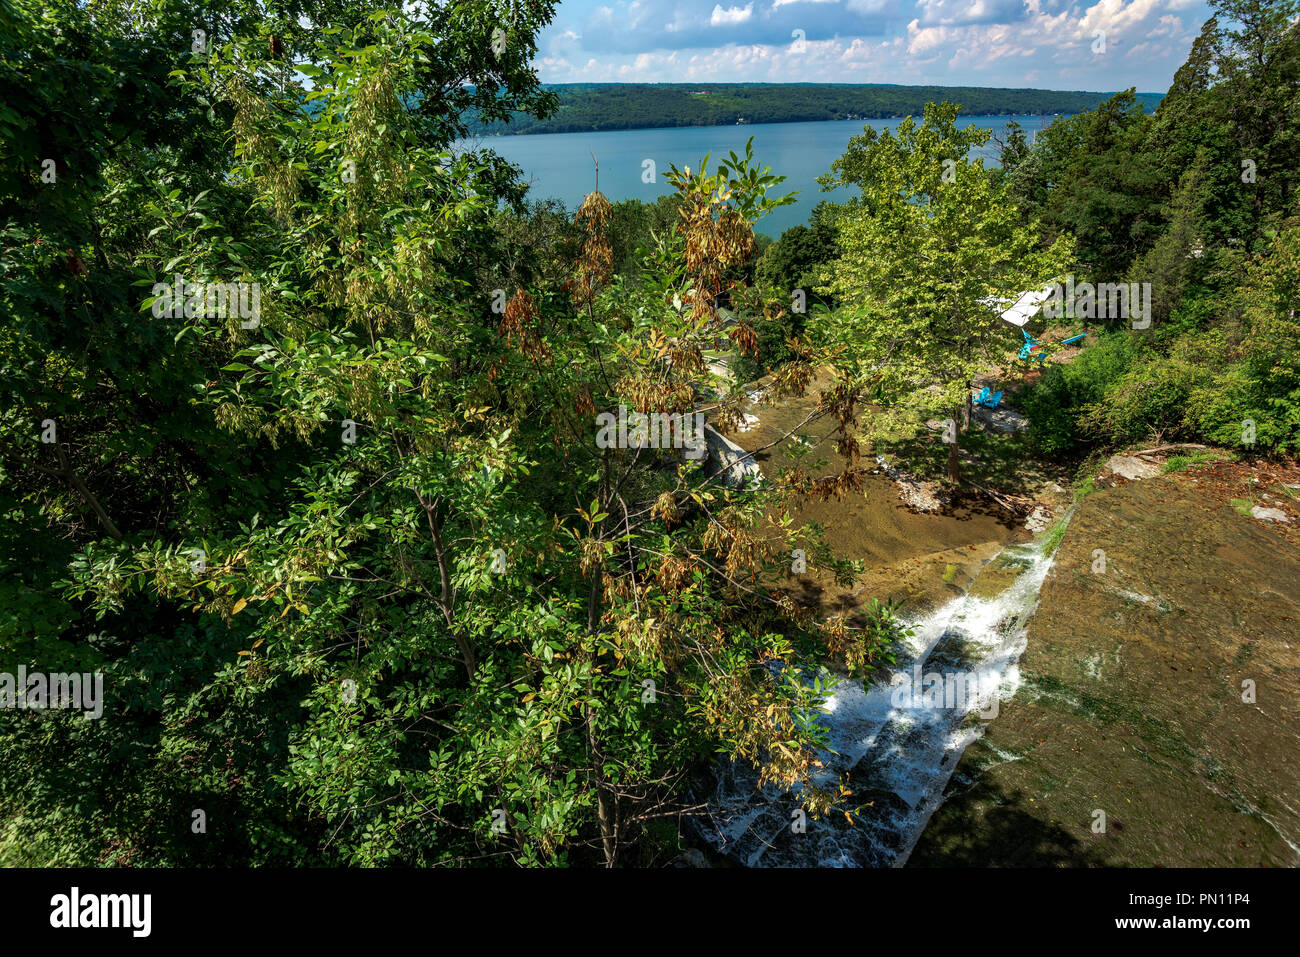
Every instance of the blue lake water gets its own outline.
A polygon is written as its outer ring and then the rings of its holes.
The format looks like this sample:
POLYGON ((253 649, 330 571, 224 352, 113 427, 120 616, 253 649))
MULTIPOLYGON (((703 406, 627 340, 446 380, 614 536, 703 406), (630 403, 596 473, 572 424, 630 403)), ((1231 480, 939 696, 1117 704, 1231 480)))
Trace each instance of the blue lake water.
MULTIPOLYGON (((853 191, 822 192, 816 182, 843 153, 850 139, 867 127, 879 130, 896 128, 899 119, 831 121, 550 134, 479 137, 469 142, 489 148, 524 170, 525 179, 531 183, 530 199, 558 199, 572 212, 597 184, 592 154, 599 163, 599 189, 612 201, 636 198, 648 202, 671 191, 664 178, 670 165, 698 167, 705 154, 710 154, 710 170, 716 167, 716 159, 732 151, 742 155, 747 138, 753 137, 755 160, 787 179, 776 188, 777 195, 797 190, 796 203, 776 210, 756 223, 756 230, 777 238, 788 227, 805 223, 813 207, 821 200, 844 201, 853 191), (643 182, 646 159, 655 161, 655 182, 643 182)), ((1036 116, 972 116, 960 118, 965 124, 986 128, 1004 139, 1007 121, 1017 120, 1030 138, 1053 118, 1036 116)), ((997 162, 997 147, 992 141, 974 154, 990 166, 997 162)))

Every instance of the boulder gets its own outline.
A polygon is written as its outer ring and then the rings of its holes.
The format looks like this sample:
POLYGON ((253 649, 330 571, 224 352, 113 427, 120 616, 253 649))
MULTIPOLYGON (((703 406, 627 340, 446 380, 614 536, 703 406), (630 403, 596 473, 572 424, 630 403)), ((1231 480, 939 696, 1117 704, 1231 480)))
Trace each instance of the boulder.
POLYGON ((993 431, 1004 433, 1011 433, 1023 431, 1029 427, 1029 420, 1021 413, 1009 408, 1004 404, 1000 404, 997 408, 991 410, 985 407, 977 405, 972 405, 972 417, 974 421, 993 431))
POLYGON ((1289 523, 1291 520, 1287 513, 1280 509, 1260 506, 1256 505, 1251 508, 1251 515, 1256 519, 1263 522, 1270 523, 1278 522, 1289 523))
POLYGON ((1027 519, 1024 526, 1029 532, 1037 533, 1047 529, 1052 524, 1053 518, 1052 510, 1044 506, 1040 505, 1035 507, 1027 519))
POLYGON ((1120 476, 1131 481, 1136 481, 1158 475, 1161 471, 1160 465, 1132 456, 1116 454, 1107 461, 1103 474, 1108 473, 1120 476))
POLYGON ((706 470, 710 476, 718 476, 722 484, 730 488, 754 488, 762 483, 762 474, 754 456, 707 424, 704 429, 707 448, 706 470))

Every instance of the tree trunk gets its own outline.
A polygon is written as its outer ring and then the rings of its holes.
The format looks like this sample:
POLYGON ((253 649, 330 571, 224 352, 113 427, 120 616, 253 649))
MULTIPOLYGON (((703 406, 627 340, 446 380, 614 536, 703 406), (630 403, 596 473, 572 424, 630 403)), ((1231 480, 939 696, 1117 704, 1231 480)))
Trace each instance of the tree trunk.
POLYGON ((423 496, 417 492, 417 498, 425 509, 439 567, 441 592, 438 600, 438 604, 443 614, 449 630, 461 654, 468 681, 472 683, 475 675, 476 662, 472 647, 468 638, 456 624, 454 612, 456 597, 455 589, 452 584, 448 556, 443 546, 441 534, 441 519, 435 515, 436 502, 426 502, 423 496))
MULTIPOLYGON (((596 788, 598 818, 606 867, 614 868, 618 847, 618 837, 616 821, 616 797, 610 791, 603 777, 604 754, 596 730, 594 709, 589 705, 585 712, 589 752, 594 766, 594 780, 596 788)), ((600 618, 600 602, 603 584, 598 570, 592 576, 588 605, 588 634, 594 634, 598 629, 600 618)), ((589 682, 589 694, 592 689, 589 682)))
POLYGON ((616 826, 614 821, 615 811, 613 806, 615 799, 609 792, 603 777, 603 754, 595 728, 595 710, 588 706, 586 713, 588 744, 593 763, 596 784, 597 812, 606 867, 613 868, 616 860, 618 843, 616 826))
POLYGON ((60 444, 56 443, 55 447, 63 472, 58 473, 68 481, 94 513, 104 529, 115 540, 122 540, 123 536, 99 500, 91 491, 84 481, 76 472, 60 444))
POLYGON ((961 433, 961 410, 956 410, 953 421, 954 425, 952 437, 952 441, 949 445, 948 464, 948 479, 954 483, 960 483, 959 440, 961 433))

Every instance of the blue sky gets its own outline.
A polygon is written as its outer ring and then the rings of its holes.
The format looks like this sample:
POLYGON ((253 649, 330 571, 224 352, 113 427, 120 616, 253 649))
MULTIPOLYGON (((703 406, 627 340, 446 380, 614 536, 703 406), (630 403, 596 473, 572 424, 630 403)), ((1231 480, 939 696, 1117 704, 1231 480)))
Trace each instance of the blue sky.
POLYGON ((1141 91, 1164 92, 1210 11, 1205 0, 837 0, 562 0, 553 23, 541 35, 535 64, 544 82, 828 82, 966 85, 1110 91, 1135 86, 1141 91))

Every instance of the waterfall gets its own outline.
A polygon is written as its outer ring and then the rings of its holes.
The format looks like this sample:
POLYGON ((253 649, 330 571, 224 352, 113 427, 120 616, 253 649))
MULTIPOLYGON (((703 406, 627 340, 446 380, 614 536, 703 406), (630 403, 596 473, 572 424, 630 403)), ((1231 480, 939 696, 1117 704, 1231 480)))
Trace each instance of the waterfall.
POLYGON ((700 834, 714 849, 747 866, 903 866, 943 795, 944 790, 965 748, 982 734, 982 718, 994 715, 999 703, 1012 697, 1020 685, 1018 661, 1025 646, 1028 623, 1037 606, 1039 591, 1054 559, 1036 544, 1005 548, 988 566, 1018 569, 1014 579, 996 597, 961 596, 911 623, 911 636, 897 651, 897 663, 864 691, 863 684, 840 676, 831 686, 821 719, 829 734, 830 750, 822 755, 827 783, 846 775, 854 795, 847 803, 864 806, 851 825, 840 813, 819 821, 808 815, 799 831, 797 794, 772 787, 758 790, 753 768, 740 763, 720 766, 708 813, 696 823, 700 834), (923 675, 931 695, 923 699, 915 683, 923 675), (972 693, 953 695, 964 687, 972 693))

